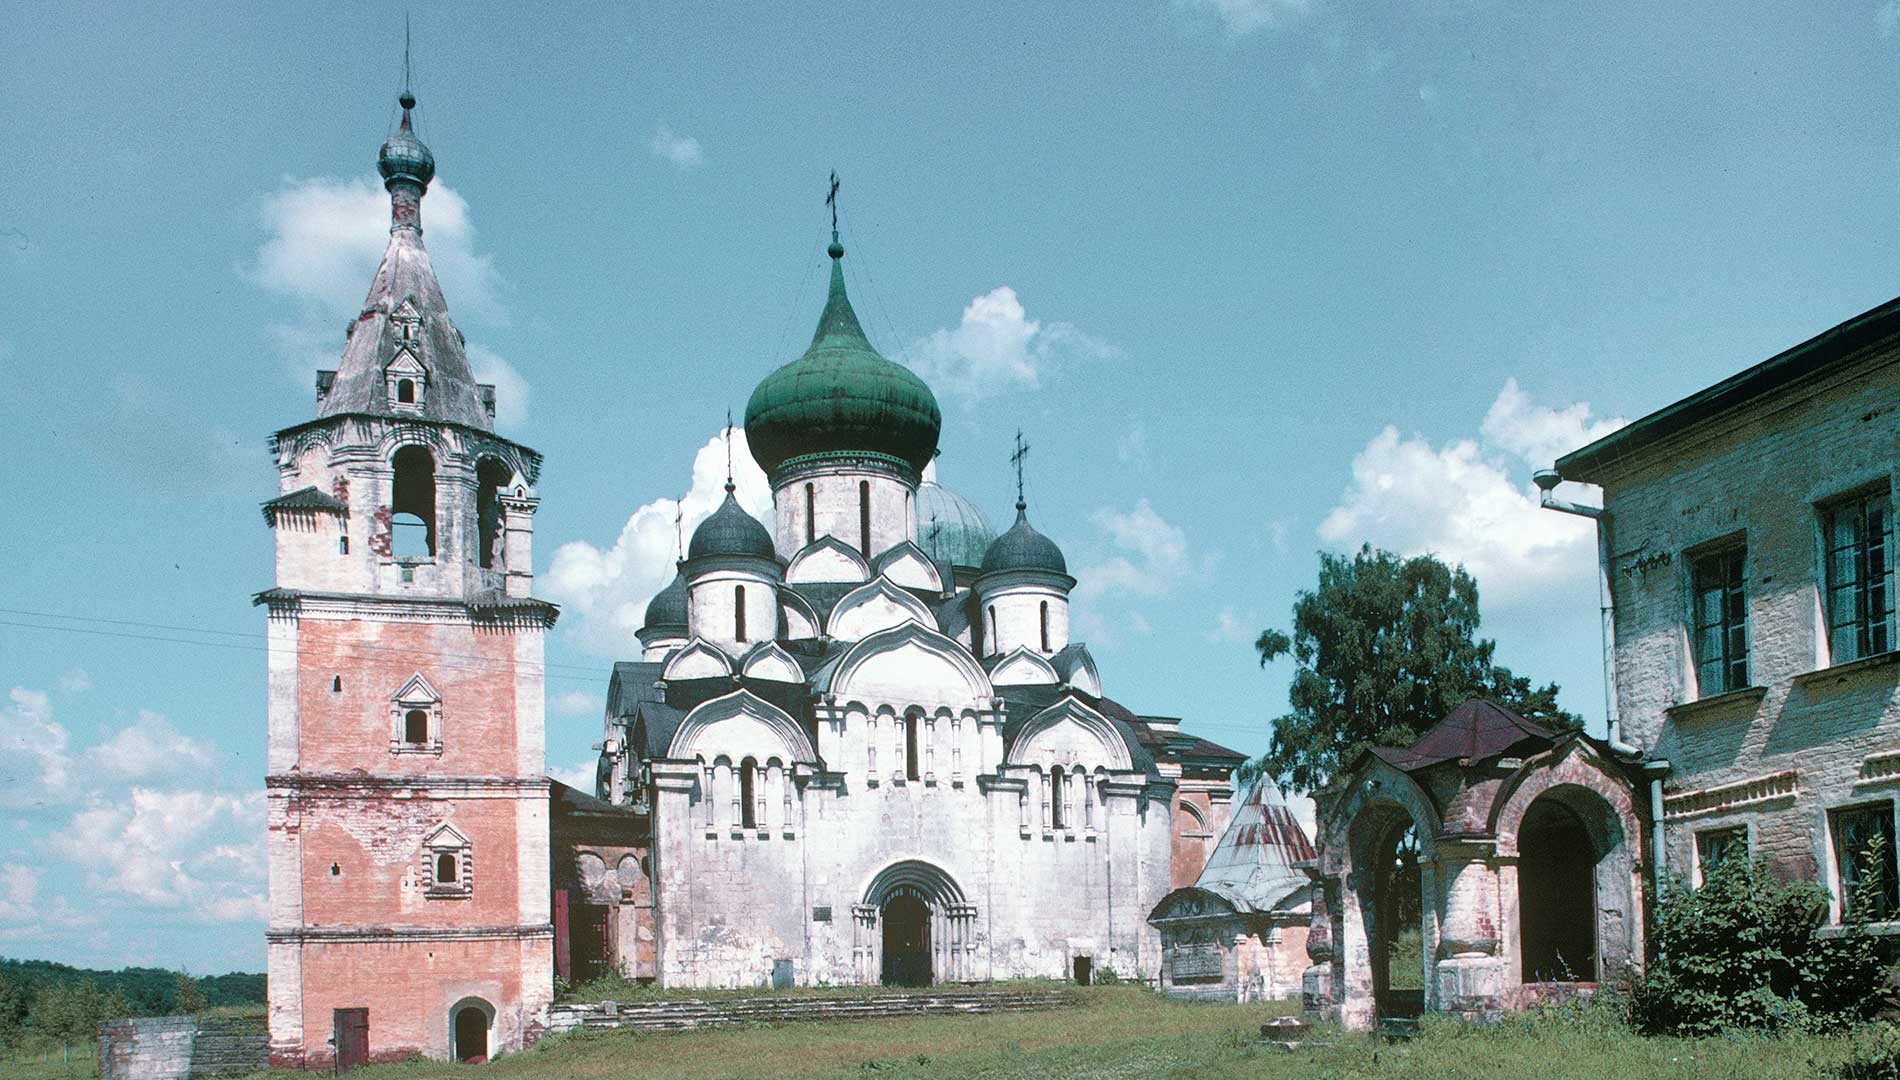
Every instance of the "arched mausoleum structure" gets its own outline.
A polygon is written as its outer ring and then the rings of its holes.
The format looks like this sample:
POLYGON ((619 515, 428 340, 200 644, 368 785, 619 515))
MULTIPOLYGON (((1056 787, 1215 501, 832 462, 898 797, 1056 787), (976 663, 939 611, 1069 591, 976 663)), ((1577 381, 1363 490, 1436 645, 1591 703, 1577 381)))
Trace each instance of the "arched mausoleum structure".
POLYGON ((1640 843, 1645 834, 1631 769, 1602 742, 1577 732, 1552 732, 1488 701, 1474 700, 1459 706, 1407 748, 1374 747, 1359 755, 1332 789, 1317 794, 1319 857, 1303 866, 1316 885, 1303 994, 1308 1010, 1335 1016, 1348 1028, 1370 1029, 1379 1017, 1438 1010, 1478 1018, 1525 1005, 1543 995, 1593 990, 1601 981, 1623 979, 1643 958, 1640 843), (1395 956, 1392 950, 1415 913, 1421 949, 1417 955, 1395 956), (1401 965, 1419 964, 1415 978, 1401 965))

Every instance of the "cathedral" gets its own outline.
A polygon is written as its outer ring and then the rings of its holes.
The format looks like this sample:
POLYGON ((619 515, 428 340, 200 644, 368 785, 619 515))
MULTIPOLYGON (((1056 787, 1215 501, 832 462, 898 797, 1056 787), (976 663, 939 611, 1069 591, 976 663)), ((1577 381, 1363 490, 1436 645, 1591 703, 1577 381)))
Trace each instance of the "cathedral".
POLYGON ((275 587, 256 595, 268 618, 269 971, 272 1062, 300 1068, 414 1056, 475 1060, 533 1042, 558 986, 612 971, 670 988, 959 983, 1034 976, 1084 982, 1104 974, 1199 992, 1231 993, 1243 938, 1251 969, 1273 969, 1283 925, 1300 927, 1278 969, 1303 965, 1306 892, 1289 865, 1312 852, 1275 792, 1257 789, 1232 830, 1234 752, 1118 703, 1087 645, 1070 637, 1072 577, 1060 546, 1034 524, 1019 491, 1012 525, 997 535, 974 505, 923 476, 937 454, 942 414, 929 386, 870 344, 848 298, 834 219, 828 293, 808 350, 758 382, 745 412, 746 441, 773 488, 771 520, 753 519, 731 495, 698 527, 609 680, 595 791, 580 792, 545 777, 543 661, 556 607, 533 597, 532 536, 541 456, 494 431, 495 388, 477 383, 424 249, 421 205, 436 164, 412 128, 413 96, 403 94, 401 123, 377 158, 393 210, 388 246, 334 370, 316 373, 316 416, 272 437, 279 494, 262 507, 275 539, 275 587), (1226 853, 1196 890, 1223 834, 1226 853))

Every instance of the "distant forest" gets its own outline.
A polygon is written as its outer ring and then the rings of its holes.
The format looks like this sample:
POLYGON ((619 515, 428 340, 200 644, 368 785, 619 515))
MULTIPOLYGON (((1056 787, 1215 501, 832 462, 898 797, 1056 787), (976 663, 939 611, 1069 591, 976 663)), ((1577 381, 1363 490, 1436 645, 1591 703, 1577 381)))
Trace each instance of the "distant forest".
POLYGON ((83 969, 49 961, 0 959, 0 1049, 35 1043, 81 1043, 89 1041, 98 1022, 110 1018, 202 1012, 206 1009, 263 1006, 267 981, 263 974, 234 973, 199 977, 164 969, 130 967, 114 971, 83 969))

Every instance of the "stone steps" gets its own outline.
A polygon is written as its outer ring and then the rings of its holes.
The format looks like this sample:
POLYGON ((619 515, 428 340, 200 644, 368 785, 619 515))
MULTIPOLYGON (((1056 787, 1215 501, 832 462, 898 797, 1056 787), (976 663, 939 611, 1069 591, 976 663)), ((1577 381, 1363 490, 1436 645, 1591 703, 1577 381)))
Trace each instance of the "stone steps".
POLYGON ((625 1004, 608 1002, 591 1005, 557 1005, 550 1010, 549 1029, 557 1032, 586 1028, 632 1028, 638 1030, 665 1031, 744 1023, 785 1023, 926 1015, 972 1014, 1057 1008, 1072 1004, 1072 997, 1061 989, 1041 991, 988 992, 978 991, 928 992, 882 995, 864 998, 803 998, 769 997, 722 999, 683 999, 625 1004))

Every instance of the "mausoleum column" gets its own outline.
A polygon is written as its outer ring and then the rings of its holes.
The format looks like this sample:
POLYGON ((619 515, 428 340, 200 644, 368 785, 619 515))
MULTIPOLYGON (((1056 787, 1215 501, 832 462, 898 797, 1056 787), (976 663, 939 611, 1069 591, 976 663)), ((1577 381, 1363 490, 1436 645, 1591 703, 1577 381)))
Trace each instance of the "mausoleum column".
POLYGON ((1495 1012, 1501 1007, 1505 980, 1504 964, 1499 952, 1501 918, 1495 841, 1440 839, 1436 849, 1436 899, 1440 910, 1439 935, 1428 1009, 1480 1015, 1495 1012))

